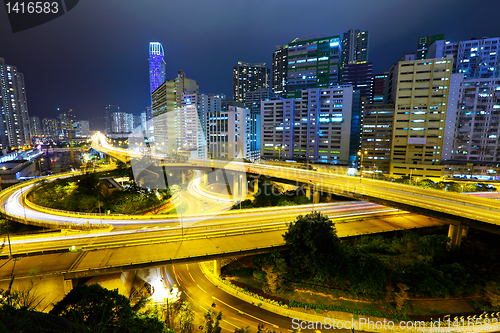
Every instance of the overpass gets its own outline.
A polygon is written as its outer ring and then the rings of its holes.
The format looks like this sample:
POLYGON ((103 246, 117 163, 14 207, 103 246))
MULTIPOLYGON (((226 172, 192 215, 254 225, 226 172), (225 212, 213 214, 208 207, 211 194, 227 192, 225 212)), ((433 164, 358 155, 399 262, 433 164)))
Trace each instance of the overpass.
MULTIPOLYGON (((246 220, 237 215, 232 219, 215 218, 202 225, 183 226, 178 225, 144 229, 133 229, 117 231, 102 230, 86 232, 66 230, 44 236, 36 235, 10 238, 10 244, 6 241, 0 253, 0 280, 8 280, 13 273, 16 277, 57 275, 69 279, 85 277, 180 263, 210 260, 266 252, 285 246, 282 235, 288 227, 287 223, 296 215, 286 211, 277 213, 275 209, 261 209, 263 216, 259 219, 253 218, 246 220), (271 221, 268 216, 275 216, 271 221)), ((345 210, 351 204, 342 204, 337 206, 340 211, 335 221, 338 237, 347 237, 414 228, 441 226, 446 224, 438 219, 425 218, 404 212, 389 212, 381 211, 378 216, 366 215, 363 219, 363 209, 345 210)), ((309 206, 303 208, 304 212, 313 208, 309 206)))
MULTIPOLYGON (((244 172, 256 181, 260 179, 267 179, 285 183, 292 183, 302 187, 306 195, 317 202, 319 198, 319 193, 327 193, 344 196, 366 201, 382 203, 386 205, 446 218, 450 218, 455 221, 450 225, 449 236, 452 240, 452 245, 459 245, 462 234, 466 233, 468 226, 500 234, 500 202, 487 198, 467 196, 462 194, 430 189, 425 189, 413 186, 378 180, 349 176, 336 172, 322 172, 270 165, 243 163, 208 160, 190 160, 191 168, 205 171, 203 177, 216 167, 227 171, 244 172)), ((105 140, 95 137, 96 149, 119 156, 130 156, 134 157, 143 156, 141 153, 110 147, 105 140)), ((151 158, 160 161, 163 157, 158 154, 150 154, 151 158)), ((165 166, 170 168, 175 166, 165 166)), ((232 186, 237 187, 236 183, 232 186)))

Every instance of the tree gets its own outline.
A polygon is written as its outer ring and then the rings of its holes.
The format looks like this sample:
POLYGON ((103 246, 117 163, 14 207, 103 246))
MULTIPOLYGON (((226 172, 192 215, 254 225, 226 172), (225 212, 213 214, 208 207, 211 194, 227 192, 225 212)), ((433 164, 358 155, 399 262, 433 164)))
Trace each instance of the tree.
POLYGON ((179 303, 180 305, 180 309, 179 309, 177 317, 179 321, 180 332, 183 333, 191 333, 193 329, 194 316, 194 312, 190 303, 186 302, 182 302, 184 303, 179 303))
POLYGON ((130 321, 133 315, 132 308, 128 299, 124 296, 119 294, 117 290, 111 291, 94 284, 89 286, 84 284, 77 286, 66 295, 60 302, 56 303, 54 307, 49 313, 64 317, 74 322, 83 323, 89 326, 94 327, 102 325, 113 327, 119 327, 130 321))
POLYGON ((78 181, 78 192, 81 194, 85 194, 90 195, 95 194, 99 181, 98 177, 97 177, 96 173, 92 172, 93 173, 87 173, 81 176, 79 180, 78 181))
POLYGON ((139 301, 135 306, 131 306, 129 299, 124 296, 119 294, 117 290, 109 290, 102 287, 97 284, 91 285, 78 285, 72 290, 59 302, 54 307, 49 313, 63 317, 75 323, 83 324, 92 328, 109 328, 119 332, 133 333, 146 332, 166 332, 167 328, 163 322, 159 320, 157 316, 151 313, 138 313, 138 310, 145 304, 139 301))
POLYGON ((205 326, 201 325, 200 324, 199 329, 204 333, 220 333, 221 331, 220 322, 222 319, 222 312, 215 313, 214 311, 210 310, 205 313, 204 318, 205 316, 205 326))
POLYGON ((289 261, 295 273, 299 276, 308 277, 313 276, 323 279, 327 278, 330 272, 338 267, 342 258, 342 251, 340 245, 340 239, 338 238, 334 224, 325 216, 317 212, 313 212, 304 216, 298 216, 295 222, 289 224, 288 230, 283 237, 289 249, 289 261))

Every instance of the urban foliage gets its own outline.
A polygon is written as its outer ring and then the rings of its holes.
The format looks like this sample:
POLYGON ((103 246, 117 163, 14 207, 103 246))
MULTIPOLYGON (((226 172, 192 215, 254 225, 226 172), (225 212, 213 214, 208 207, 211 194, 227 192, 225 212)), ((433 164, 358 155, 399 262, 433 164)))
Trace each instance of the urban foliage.
MULTIPOLYGON (((254 199, 248 199, 241 202, 241 208, 244 209, 266 207, 283 206, 308 204, 312 202, 305 196, 305 192, 300 189, 300 188, 294 191, 285 191, 271 182, 259 181, 257 194, 254 194, 254 199)), ((232 209, 240 209, 240 204, 235 204, 232 209)))
POLYGON ((169 332, 169 327, 154 314, 149 311, 139 311, 145 302, 139 302, 132 306, 129 299, 124 296, 119 294, 117 290, 108 290, 96 284, 88 286, 84 284, 77 286, 73 289, 59 302, 55 304, 49 314, 60 316, 72 322, 84 325, 93 329, 99 328, 102 332, 120 332, 129 333, 158 332, 169 332))
MULTIPOLYGON (((397 316, 404 316, 408 309, 408 299, 418 297, 458 297, 483 296, 482 304, 473 304, 477 309, 500 310, 500 259, 496 248, 485 252, 474 239, 465 241, 461 248, 454 251, 450 250, 448 237, 444 235, 428 235, 422 236, 414 232, 407 232, 392 237, 374 236, 365 236, 348 242, 342 241, 337 237, 334 224, 319 213, 314 212, 305 216, 300 216, 289 228, 283 237, 289 250, 254 256, 253 267, 235 268, 228 270, 223 270, 225 274, 237 276, 252 276, 257 280, 265 283, 264 291, 277 295, 299 285, 310 289, 339 290, 356 298, 370 299, 378 303, 390 314, 397 316)), ((305 305, 291 299, 288 306, 298 306, 313 309, 327 309, 357 313, 356 311, 330 304, 313 304, 305 305)))
POLYGON ((31 201, 38 205, 51 208, 63 210, 105 214, 109 213, 124 214, 136 214, 148 211, 152 208, 166 203, 171 196, 171 193, 169 189, 152 190, 139 188, 133 178, 130 166, 129 168, 120 168, 114 171, 102 173, 89 172, 82 175, 64 179, 55 180, 50 182, 42 181, 31 191, 28 197, 31 201), (105 186, 100 184, 99 178, 110 177, 122 177, 125 176, 129 177, 131 181, 123 186, 123 190, 116 190, 107 195, 103 188, 105 186))
POLYGON ((429 179, 425 179, 419 180, 413 177, 411 180, 409 176, 403 176, 403 177, 396 179, 395 182, 403 183, 413 185, 424 188, 428 188, 447 191, 454 192, 485 192, 498 191, 494 186, 484 183, 474 183, 466 182, 462 184, 457 182, 451 181, 447 181, 435 182, 429 179))

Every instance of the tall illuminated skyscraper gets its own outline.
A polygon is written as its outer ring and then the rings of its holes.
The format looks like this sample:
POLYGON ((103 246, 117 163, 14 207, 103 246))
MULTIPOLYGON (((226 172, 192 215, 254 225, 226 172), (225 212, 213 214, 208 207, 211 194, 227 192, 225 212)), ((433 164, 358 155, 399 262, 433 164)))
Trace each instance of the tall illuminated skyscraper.
POLYGON ((17 71, 17 67, 6 64, 3 58, 0 58, 0 149, 6 149, 11 147, 15 147, 31 143, 31 138, 29 130, 29 119, 24 79, 23 74, 17 71))
POLYGON ((166 65, 164 59, 164 51, 161 43, 157 42, 150 42, 149 47, 149 57, 150 71, 149 69, 150 77, 150 95, 165 81, 165 67, 166 65))

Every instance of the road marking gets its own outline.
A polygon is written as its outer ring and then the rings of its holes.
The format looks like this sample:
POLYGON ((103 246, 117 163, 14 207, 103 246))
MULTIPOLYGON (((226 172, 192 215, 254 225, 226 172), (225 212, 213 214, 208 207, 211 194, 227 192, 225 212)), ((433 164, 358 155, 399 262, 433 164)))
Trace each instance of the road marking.
POLYGON ((204 307, 202 305, 198 305, 206 312, 208 312, 208 310, 204 307))
POLYGON ((204 293, 208 293, 202 288, 200 288, 202 287, 197 284, 197 285, 204 293))
POLYGON ((190 296, 189 295, 186 291, 185 289, 184 291, 185 295, 194 302, 194 299, 190 296))
POLYGON ((223 321, 228 324, 236 328, 241 329, 241 328, 231 323, 224 319, 221 321, 223 321))
POLYGON ((190 274, 189 275, 193 281, 195 281, 191 274, 191 272, 187 272, 190 274))
POLYGON ((275 328, 279 328, 279 326, 272 323, 266 321, 254 316, 240 310, 224 302, 213 296, 212 297, 212 298, 225 305, 231 308, 241 314, 247 315, 248 316, 254 319, 258 320, 274 327, 275 328))

